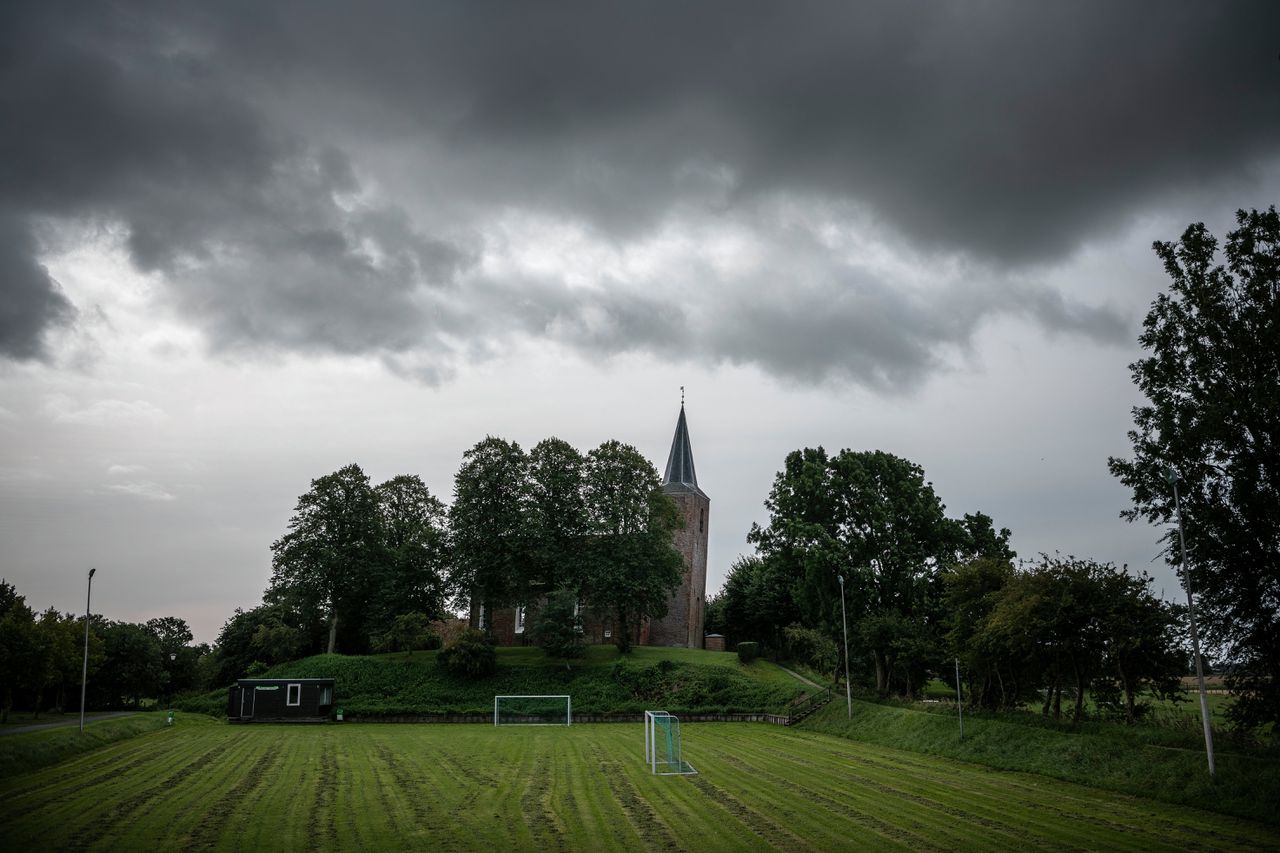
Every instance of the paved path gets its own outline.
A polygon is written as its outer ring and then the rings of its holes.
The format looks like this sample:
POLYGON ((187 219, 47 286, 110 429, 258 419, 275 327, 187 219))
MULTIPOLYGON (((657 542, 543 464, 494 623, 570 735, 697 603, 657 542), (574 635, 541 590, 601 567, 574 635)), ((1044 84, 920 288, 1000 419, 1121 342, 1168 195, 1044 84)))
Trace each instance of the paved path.
POLYGON ((810 686, 820 690, 826 689, 824 686, 817 683, 795 671, 779 664, 776 664, 783 670, 798 680, 810 686))
MULTIPOLYGON (((0 735, 7 735, 23 733, 67 726, 79 726, 79 715, 66 719, 56 721, 20 726, 0 726, 0 735)), ((111 712, 86 715, 86 724, 108 719, 130 716, 137 712, 111 712)))

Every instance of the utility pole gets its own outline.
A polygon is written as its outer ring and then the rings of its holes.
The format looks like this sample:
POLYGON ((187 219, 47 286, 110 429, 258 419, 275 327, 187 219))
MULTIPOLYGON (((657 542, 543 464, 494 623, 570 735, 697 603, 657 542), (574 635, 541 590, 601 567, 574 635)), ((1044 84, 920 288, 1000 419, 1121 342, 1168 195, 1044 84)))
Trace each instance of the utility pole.
POLYGON ((83 733, 85 721, 85 700, 87 680, 87 669, 91 589, 92 581, 96 568, 90 568, 88 575, 88 585, 86 601, 85 631, 81 702, 80 717, 80 732, 83 733))
POLYGON ((844 584, 844 579, 842 574, 838 574, 838 578, 840 585, 842 609, 842 620, 844 640, 844 663, 846 682, 847 713, 850 721, 852 717, 851 700, 851 686, 849 674, 848 649, 847 626, 847 616, 845 603, 844 584))
POLYGON ((1173 488, 1177 515, 1183 580, 1188 602, 1188 613, 1198 685, 1204 736, 1210 776, 1215 775, 1215 766, 1212 734, 1198 633, 1193 597, 1190 567, 1187 558, 1184 527, 1177 484, 1178 474, 1171 468, 1166 468, 1165 475, 1173 488))
POLYGON ((958 657, 955 660, 957 700, 957 707, 959 718, 959 732, 960 738, 962 741, 964 733, 963 726, 962 696, 959 661, 958 657))

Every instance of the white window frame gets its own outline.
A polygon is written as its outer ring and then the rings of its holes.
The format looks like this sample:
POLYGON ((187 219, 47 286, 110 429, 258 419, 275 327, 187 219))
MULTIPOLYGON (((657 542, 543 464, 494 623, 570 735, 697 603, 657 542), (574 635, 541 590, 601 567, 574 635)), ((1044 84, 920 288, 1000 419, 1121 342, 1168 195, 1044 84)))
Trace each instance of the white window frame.
POLYGON ((291 683, 286 685, 286 707, 297 707, 301 705, 301 697, 302 683, 291 683), (295 697, 294 689, 296 688, 296 700, 292 697, 295 697))

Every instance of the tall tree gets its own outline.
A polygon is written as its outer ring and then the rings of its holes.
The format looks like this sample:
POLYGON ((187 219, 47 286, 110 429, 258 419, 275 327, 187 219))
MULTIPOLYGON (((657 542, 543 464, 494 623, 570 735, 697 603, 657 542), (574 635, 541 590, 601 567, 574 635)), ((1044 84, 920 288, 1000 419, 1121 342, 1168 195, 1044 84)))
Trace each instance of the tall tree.
POLYGON ((417 475, 401 475, 376 486, 385 558, 380 566, 371 629, 383 633, 391 630, 400 616, 419 614, 430 620, 444 616, 448 587, 448 574, 451 549, 446 509, 417 475))
POLYGON ((1167 560, 1188 573, 1210 640, 1223 648, 1234 669, 1230 682, 1239 696, 1232 710, 1240 723, 1280 722, 1280 218, 1274 206, 1265 211, 1237 212, 1237 229, 1227 233, 1224 265, 1216 263, 1218 242, 1201 223, 1190 226, 1176 243, 1157 242, 1153 245, 1170 279, 1169 291, 1155 298, 1138 341, 1150 354, 1131 365, 1133 379, 1149 402, 1134 408, 1133 458, 1110 458, 1109 470, 1132 490, 1134 506, 1121 515, 1163 525, 1175 524, 1173 491, 1164 473, 1172 467, 1178 474, 1190 566, 1181 566, 1173 528, 1165 534, 1167 560))
POLYGON ((454 540, 454 560, 451 581, 460 598, 488 608, 516 605, 528 595, 528 536, 526 512, 529 504, 528 458, 518 444, 491 436, 478 443, 464 454, 463 463, 455 476, 454 501, 449 514, 454 540))
POLYGON ((587 516, 583 481, 584 459, 576 449, 561 439, 549 438, 540 442, 530 451, 528 460, 529 500, 527 516, 530 569, 534 584, 547 591, 563 588, 577 591, 582 581, 582 552, 587 526, 587 516))
POLYGON ((353 464, 312 481, 311 489, 300 497, 287 534, 270 546, 273 552, 273 574, 267 593, 268 601, 288 601, 306 611, 325 614, 329 622, 328 653, 336 651, 339 621, 351 628, 347 635, 357 642, 365 635, 359 630, 368 610, 377 573, 385 557, 378 499, 368 477, 357 465, 353 464))
POLYGON ((651 463, 632 446, 609 440, 590 452, 586 460, 584 493, 589 522, 588 569, 583 594, 596 608, 613 615, 616 621, 614 634, 620 650, 629 650, 633 632, 644 618, 660 618, 666 614, 668 595, 679 585, 685 564, 671 542, 673 534, 681 522, 675 503, 662 492, 658 473, 651 463))
POLYGON ((796 579, 796 598, 811 625, 823 627, 831 636, 839 636, 841 614, 838 575, 847 577, 848 605, 873 656, 878 691, 888 691, 895 675, 895 664, 911 662, 912 677, 904 683, 908 689, 924 677, 921 653, 932 646, 931 623, 936 617, 936 601, 940 593, 935 577, 939 567, 953 560, 965 538, 960 525, 944 516, 944 507, 918 465, 882 451, 860 452, 846 450, 830 458, 822 447, 789 453, 765 503, 770 515, 768 527, 754 526, 748 537, 764 555, 782 561, 796 579))

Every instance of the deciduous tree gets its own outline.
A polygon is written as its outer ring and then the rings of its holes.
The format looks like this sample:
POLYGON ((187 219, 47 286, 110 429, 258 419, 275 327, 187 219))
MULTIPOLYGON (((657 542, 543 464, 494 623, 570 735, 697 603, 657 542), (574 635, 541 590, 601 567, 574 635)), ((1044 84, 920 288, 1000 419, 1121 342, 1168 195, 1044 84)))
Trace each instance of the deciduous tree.
MULTIPOLYGON (((1237 228, 1226 235, 1225 265, 1217 262, 1218 242, 1201 223, 1188 227, 1178 243, 1157 242, 1154 247, 1170 279, 1169 292, 1160 294, 1149 309, 1139 341, 1149 354, 1131 365, 1133 379, 1148 401, 1134 408, 1133 457, 1109 459, 1110 471, 1132 490, 1134 506, 1121 515, 1163 525, 1175 524, 1173 491, 1164 474, 1170 467, 1178 473, 1186 535, 1190 578, 1210 641, 1222 647, 1234 670, 1230 682, 1239 696, 1232 710, 1241 723, 1280 722, 1280 214, 1273 208, 1237 213, 1237 228)), ((1172 525, 1165 536, 1168 562, 1178 566, 1180 557, 1172 525)))

